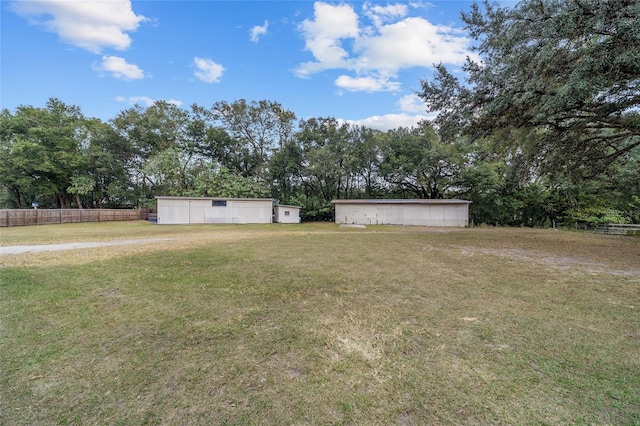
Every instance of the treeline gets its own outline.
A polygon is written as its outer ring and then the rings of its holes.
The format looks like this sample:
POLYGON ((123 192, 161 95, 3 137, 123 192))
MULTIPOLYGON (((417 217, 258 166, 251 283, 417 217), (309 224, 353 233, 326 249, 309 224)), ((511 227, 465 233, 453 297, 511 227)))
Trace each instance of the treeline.
POLYGON ((123 208, 155 205, 155 196, 271 197, 282 203, 302 206, 303 220, 332 220, 331 199, 343 198, 461 198, 471 201, 471 220, 475 223, 528 226, 554 226, 608 222, 640 222, 640 154, 632 150, 604 172, 586 179, 577 180, 560 170, 555 172, 533 167, 522 149, 515 145, 510 148, 495 134, 479 138, 461 134, 442 134, 427 121, 414 128, 400 128, 384 132, 344 123, 330 117, 301 119, 278 103, 270 101, 215 102, 210 108, 194 105, 187 109, 162 101, 146 108, 138 106, 123 111, 108 122, 84 116, 79 108, 51 98, 44 107, 22 106, 13 111, 3 110, 0 116, 0 205, 4 208, 30 208, 34 201, 42 208, 123 208))
POLYGON ((0 204, 4 207, 30 207, 33 201, 44 207, 132 207, 153 205, 156 195, 246 197, 271 197, 282 203, 301 205, 304 220, 324 220, 332 218, 330 201, 335 198, 463 198, 471 201, 471 220, 475 223, 528 226, 590 225, 603 222, 640 222, 640 0, 523 0, 508 9, 486 1, 461 14, 467 33, 476 40, 475 57, 463 65, 463 80, 439 63, 432 79, 419 82, 426 110, 437 113, 435 121, 383 132, 324 117, 301 120, 277 102, 240 100, 184 109, 165 102, 124 110, 108 122, 84 117, 80 109, 52 98, 43 109, 27 105, 0 114, 0 204))

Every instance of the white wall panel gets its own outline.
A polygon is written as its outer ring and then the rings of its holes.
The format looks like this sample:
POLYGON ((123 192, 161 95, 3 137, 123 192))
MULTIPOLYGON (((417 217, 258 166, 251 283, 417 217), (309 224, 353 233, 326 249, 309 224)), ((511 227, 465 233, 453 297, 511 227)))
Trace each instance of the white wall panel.
POLYGON ((358 224, 369 225, 378 224, 424 226, 468 226, 468 203, 464 202, 457 203, 445 202, 440 204, 436 201, 421 203, 410 202, 406 203, 396 202, 383 202, 377 203, 373 202, 335 203, 335 222, 339 224, 358 224))
POLYGON ((223 224, 242 223, 271 223, 272 215, 272 200, 244 200, 200 198, 166 198, 158 197, 158 224, 178 224, 201 223, 223 224), (227 205, 214 205, 224 200, 227 205))

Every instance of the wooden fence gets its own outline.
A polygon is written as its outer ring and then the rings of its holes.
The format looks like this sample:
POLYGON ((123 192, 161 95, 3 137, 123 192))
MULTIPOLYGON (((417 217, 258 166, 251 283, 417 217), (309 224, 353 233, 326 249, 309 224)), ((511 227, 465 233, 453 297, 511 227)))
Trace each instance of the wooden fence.
POLYGON ((129 209, 0 209, 0 227, 9 227, 39 225, 69 223, 92 222, 107 221, 120 221, 143 220, 148 219, 148 209, 135 210, 129 209))

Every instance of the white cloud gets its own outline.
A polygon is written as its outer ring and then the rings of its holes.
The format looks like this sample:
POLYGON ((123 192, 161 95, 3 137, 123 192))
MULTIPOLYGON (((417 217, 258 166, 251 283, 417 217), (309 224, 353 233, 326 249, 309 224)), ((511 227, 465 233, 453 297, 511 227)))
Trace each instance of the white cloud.
POLYGON ((358 36, 358 17, 351 6, 345 4, 336 6, 317 1, 314 5, 314 20, 304 20, 299 27, 305 37, 305 48, 311 52, 317 61, 301 64, 296 71, 297 75, 303 77, 325 69, 338 68, 349 68, 348 61, 348 53, 341 45, 341 39, 354 38, 358 36))
POLYGON ((335 84, 339 87, 351 91, 379 92, 380 91, 396 91, 400 90, 400 83, 391 81, 387 78, 370 76, 366 77, 351 77, 346 75, 342 75, 336 79, 335 84))
POLYGON ((426 106, 423 100, 414 94, 410 95, 406 95, 399 99, 397 103, 401 111, 405 112, 418 113, 424 113, 426 110, 426 106))
POLYGON ((314 6, 314 17, 303 21, 299 28, 305 40, 305 47, 313 56, 315 60, 301 63, 295 71, 297 77, 308 77, 313 74, 327 70, 338 69, 354 72, 352 76, 343 75, 334 82, 344 89, 375 91, 397 90, 398 84, 391 81, 401 69, 416 67, 431 68, 435 62, 453 65, 462 65, 468 56, 477 60, 477 55, 470 51, 471 39, 454 27, 443 25, 434 25, 426 19, 418 16, 409 16, 409 5, 403 3, 391 4, 384 6, 368 3, 364 4, 361 16, 348 4, 332 5, 318 1, 314 6), (362 24, 367 20, 371 21, 369 25, 362 24))
POLYGON ((363 126, 382 131, 386 131, 399 128, 400 127, 416 127, 419 122, 425 120, 432 118, 432 117, 425 115, 415 115, 402 113, 400 114, 388 114, 380 116, 373 116, 358 120, 340 120, 350 124, 363 126))
POLYGON ((266 34, 267 34, 268 28, 268 21, 265 21, 263 26, 254 26, 251 30, 250 34, 250 38, 252 42, 258 42, 260 37, 266 34))
POLYGON ((408 8, 406 4, 398 4, 383 6, 377 5, 373 5, 369 3, 364 3, 363 10, 365 15, 370 18, 376 27, 380 27, 385 22, 406 16, 408 12, 408 8))
MULTIPOLYGON (((117 96, 116 101, 130 104, 131 105, 136 105, 134 104, 143 105, 149 107, 154 105, 158 101, 146 96, 133 96, 129 97, 117 96)), ((179 101, 171 99, 166 101, 167 103, 172 104, 178 106, 182 106, 182 101, 179 101)))
POLYGON ((438 115, 435 113, 426 113, 426 109, 423 101, 415 94, 402 96, 396 103, 401 112, 382 115, 376 115, 357 120, 338 120, 350 124, 359 125, 378 130, 386 131, 403 127, 408 128, 417 126, 419 122, 426 120, 431 121, 438 115))
POLYGON ((124 58, 113 56, 102 56, 102 64, 94 64, 93 68, 97 71, 108 72, 114 77, 120 79, 129 80, 144 79, 144 72, 136 65, 127 63, 124 58))
POLYGON ((131 45, 131 37, 126 33, 135 31, 146 18, 133 12, 130 0, 90 1, 48 0, 28 0, 10 3, 12 10, 26 18, 33 24, 42 26, 48 30, 57 34, 63 41, 95 53, 99 53, 106 48, 125 50, 131 45))
POLYGON ((470 40, 460 34, 458 30, 442 25, 435 25, 422 18, 416 17, 410 17, 395 23, 382 26, 376 35, 358 38, 355 42, 354 48, 359 54, 357 62, 360 67, 371 69, 381 69, 395 71, 402 68, 417 67, 431 68, 435 62, 456 65, 462 65, 466 60, 467 56, 475 56, 470 50, 470 40))
POLYGON ((210 83, 215 83, 219 82, 225 69, 222 65, 218 64, 212 60, 195 57, 193 63, 197 70, 193 73, 197 78, 205 82, 210 83))

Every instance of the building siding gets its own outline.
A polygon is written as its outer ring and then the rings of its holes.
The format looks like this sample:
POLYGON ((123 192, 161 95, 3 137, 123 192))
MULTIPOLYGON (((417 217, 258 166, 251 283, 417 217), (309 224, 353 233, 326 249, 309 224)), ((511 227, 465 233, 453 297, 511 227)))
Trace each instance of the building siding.
POLYGON ((300 207, 296 206, 276 205, 274 208, 274 222, 279 223, 291 224, 292 223, 300 223, 300 207))
POLYGON ((272 223, 272 199, 242 199, 208 198, 168 197, 157 197, 158 209, 158 224, 241 224, 272 223), (224 201, 226 205, 214 205, 214 201, 220 203, 224 201))
POLYGON ((340 224, 385 225, 430 226, 446 226, 461 227, 468 226, 469 201, 461 200, 408 200, 404 202, 400 200, 349 200, 334 200, 335 210, 335 223, 340 224))

